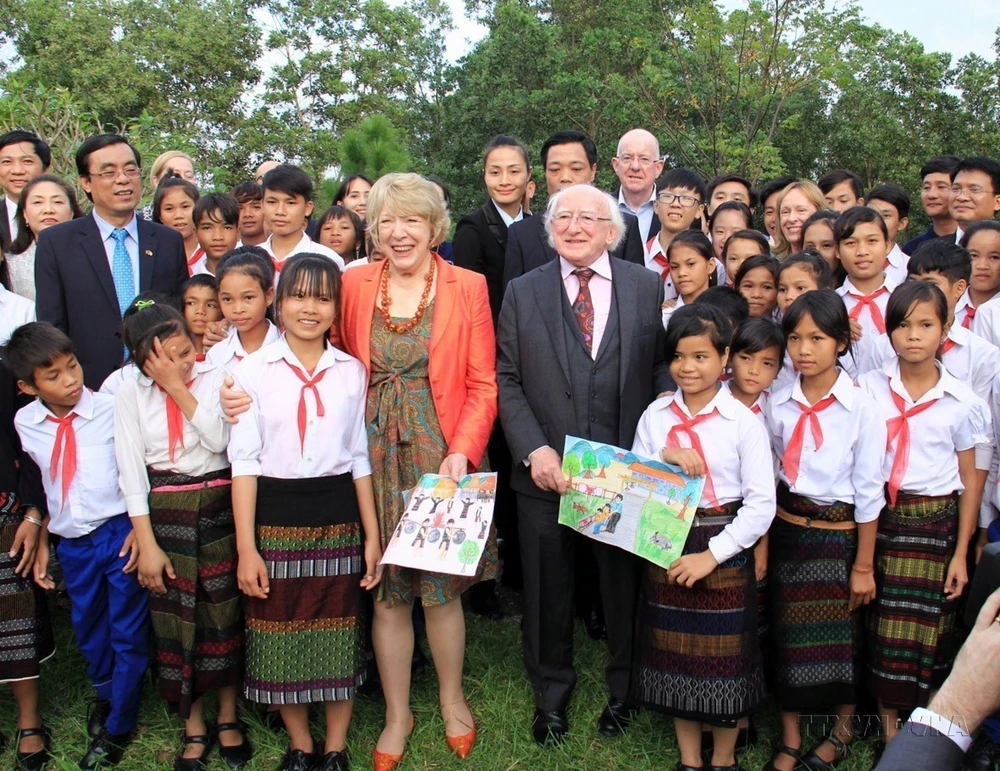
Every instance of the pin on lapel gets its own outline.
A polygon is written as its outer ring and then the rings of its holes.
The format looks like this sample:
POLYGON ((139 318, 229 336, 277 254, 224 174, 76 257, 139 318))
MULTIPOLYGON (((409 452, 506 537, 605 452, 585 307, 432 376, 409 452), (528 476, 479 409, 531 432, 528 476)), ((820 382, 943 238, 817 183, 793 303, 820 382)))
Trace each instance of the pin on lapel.
POLYGON ((153 251, 148 249, 146 250, 145 251, 145 256, 152 257, 153 255, 153 251))

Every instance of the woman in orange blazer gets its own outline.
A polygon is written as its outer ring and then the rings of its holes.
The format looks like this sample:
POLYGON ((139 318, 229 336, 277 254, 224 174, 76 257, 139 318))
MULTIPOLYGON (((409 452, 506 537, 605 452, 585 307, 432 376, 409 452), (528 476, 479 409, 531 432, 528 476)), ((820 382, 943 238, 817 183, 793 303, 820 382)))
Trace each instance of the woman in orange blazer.
MULTIPOLYGON (((458 479, 480 465, 498 412, 494 333, 485 278, 447 263, 431 250, 446 237, 449 217, 433 185, 417 174, 389 174, 378 180, 370 192, 366 214, 374 247, 387 257, 381 262, 353 268, 344 272, 340 340, 345 350, 363 362, 370 374, 366 416, 372 473, 383 545, 387 545, 404 511, 402 492, 415 486, 424 473, 437 473, 458 479)), ((460 594, 473 583, 497 577, 496 541, 492 536, 475 577, 463 577, 387 565, 376 594, 372 639, 387 705, 385 727, 373 752, 375 769, 385 771, 400 763, 414 722, 409 702, 410 670, 414 640, 410 613, 418 596, 424 608, 428 637, 439 679, 439 698, 448 744, 462 759, 468 755, 476 739, 475 723, 462 689, 465 629, 460 594)))

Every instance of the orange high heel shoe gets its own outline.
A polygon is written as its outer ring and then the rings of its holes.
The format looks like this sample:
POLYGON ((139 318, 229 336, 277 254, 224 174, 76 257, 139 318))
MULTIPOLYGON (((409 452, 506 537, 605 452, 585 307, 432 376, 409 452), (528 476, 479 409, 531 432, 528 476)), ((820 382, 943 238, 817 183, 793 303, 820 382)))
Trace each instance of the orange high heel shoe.
MULTIPOLYGON (((403 753, 397 755, 393 754, 380 752, 376 747, 372 753, 374 771, 392 771, 401 763, 405 756, 405 748, 403 753)), ((414 715, 411 729, 407 738, 409 738, 415 729, 416 720, 414 715)))
MULTIPOLYGON (((446 736, 446 740, 451 750, 461 759, 466 759, 471 752, 477 739, 477 724, 473 716, 473 726, 472 730, 465 734, 457 737, 446 736)), ((471 714, 471 709, 466 698, 465 703, 471 714)))

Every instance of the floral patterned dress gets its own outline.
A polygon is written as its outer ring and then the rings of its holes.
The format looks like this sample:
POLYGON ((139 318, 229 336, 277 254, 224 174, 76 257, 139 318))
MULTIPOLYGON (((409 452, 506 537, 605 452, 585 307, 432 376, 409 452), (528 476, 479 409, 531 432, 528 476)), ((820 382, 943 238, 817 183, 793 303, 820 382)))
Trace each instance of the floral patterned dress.
MULTIPOLYGON (((372 476, 382 543, 388 544, 404 511, 403 492, 413 488, 424 473, 437 473, 447 453, 447 447, 435 410, 430 386, 428 360, 434 305, 432 300, 418 324, 406 333, 391 332, 378 310, 374 313, 371 338, 371 368, 366 409, 366 416, 372 476)), ((465 589, 477 582, 495 578, 499 572, 495 535, 492 531, 475 576, 465 577, 387 565, 376 598, 393 606, 419 598, 424 605, 440 605, 459 597, 465 589)))

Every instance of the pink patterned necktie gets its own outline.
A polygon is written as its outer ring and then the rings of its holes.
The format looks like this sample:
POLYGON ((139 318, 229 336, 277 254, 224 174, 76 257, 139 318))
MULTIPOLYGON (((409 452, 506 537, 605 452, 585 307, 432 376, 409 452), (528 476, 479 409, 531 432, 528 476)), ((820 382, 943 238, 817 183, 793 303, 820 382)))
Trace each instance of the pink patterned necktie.
POLYGON ((594 308, 589 287, 590 280, 595 275, 595 271, 589 268, 580 268, 573 271, 579 281, 579 288, 577 296, 573 304, 573 310, 588 352, 592 352, 595 319, 594 308))

